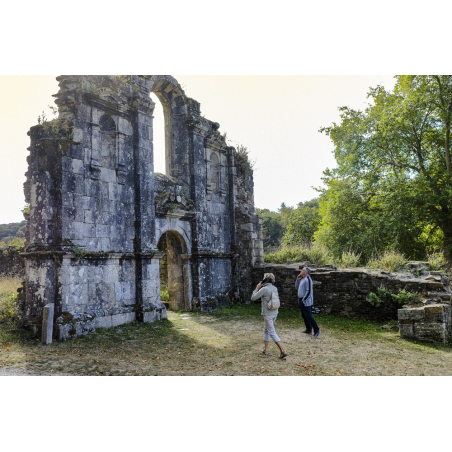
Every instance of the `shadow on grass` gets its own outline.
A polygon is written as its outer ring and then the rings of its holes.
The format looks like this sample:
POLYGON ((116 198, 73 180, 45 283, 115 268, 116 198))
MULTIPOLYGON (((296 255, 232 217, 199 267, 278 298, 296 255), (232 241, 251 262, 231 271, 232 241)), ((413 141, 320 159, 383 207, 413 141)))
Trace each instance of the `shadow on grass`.
MULTIPOLYGON (((263 325, 259 303, 227 307, 208 313, 191 313, 184 317, 181 312, 171 312, 168 320, 151 324, 133 323, 107 329, 99 329, 94 333, 62 342, 57 342, 44 346, 24 335, 19 334, 11 349, 16 355, 10 357, 10 363, 23 366, 33 372, 50 371, 82 375, 224 375, 232 374, 251 375, 283 372, 283 367, 290 364, 281 363, 276 353, 273 361, 264 361, 260 352, 263 325)), ((315 316, 326 340, 334 339, 328 343, 336 347, 337 339, 353 339, 358 347, 367 342, 385 340, 385 354, 400 348, 429 353, 435 351, 450 353, 452 346, 400 340, 398 329, 386 323, 320 314, 315 316)), ((278 316, 277 331, 284 328, 289 335, 302 328, 303 324, 300 313, 296 308, 282 308, 278 316)), ((329 351, 321 342, 311 341, 301 347, 306 351, 314 352, 329 351)), ((339 353, 351 353, 356 345, 344 345, 339 353)), ((308 372, 292 362, 291 373, 308 372)), ((293 351, 300 345, 298 336, 293 343, 293 351)))

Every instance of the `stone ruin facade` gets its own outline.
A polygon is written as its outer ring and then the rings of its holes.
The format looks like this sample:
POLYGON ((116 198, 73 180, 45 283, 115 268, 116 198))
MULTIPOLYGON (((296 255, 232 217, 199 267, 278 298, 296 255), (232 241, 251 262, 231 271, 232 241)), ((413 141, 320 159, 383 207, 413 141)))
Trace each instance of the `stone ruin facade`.
POLYGON ((161 301, 161 284, 168 284, 169 308, 176 310, 210 310, 249 297, 252 267, 263 263, 262 220, 254 214, 253 175, 247 160, 225 141, 218 124, 202 117, 199 102, 187 97, 177 81, 172 76, 59 76, 59 93, 54 96, 59 118, 32 127, 29 133, 31 141, 27 178, 24 188, 29 210, 25 215, 28 225, 26 236, 24 310, 27 323, 36 334, 60 340, 95 330, 134 321, 151 322, 167 317, 167 308, 161 301), (164 107, 166 174, 154 173, 153 116, 155 104, 149 96, 154 92, 164 107))

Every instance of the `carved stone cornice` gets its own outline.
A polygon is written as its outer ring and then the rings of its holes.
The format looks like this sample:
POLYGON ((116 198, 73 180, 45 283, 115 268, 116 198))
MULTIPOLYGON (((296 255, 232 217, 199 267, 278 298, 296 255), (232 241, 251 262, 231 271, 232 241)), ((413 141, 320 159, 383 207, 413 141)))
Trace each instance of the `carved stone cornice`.
POLYGON ((186 121, 187 128, 192 132, 197 135, 203 137, 207 134, 209 130, 209 126, 206 121, 201 118, 193 116, 189 116, 186 121))

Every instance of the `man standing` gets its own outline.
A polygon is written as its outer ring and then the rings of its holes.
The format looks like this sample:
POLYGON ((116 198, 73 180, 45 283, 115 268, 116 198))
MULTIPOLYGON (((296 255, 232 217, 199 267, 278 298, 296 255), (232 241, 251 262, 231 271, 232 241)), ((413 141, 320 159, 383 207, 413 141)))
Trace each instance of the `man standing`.
POLYGON ((295 285, 298 292, 298 302, 301 312, 302 317, 306 326, 306 330, 302 333, 308 334, 312 334, 312 330, 314 333, 314 338, 319 337, 320 331, 311 311, 313 303, 313 284, 310 276, 310 269, 306 267, 301 270, 301 271, 297 278, 295 285))

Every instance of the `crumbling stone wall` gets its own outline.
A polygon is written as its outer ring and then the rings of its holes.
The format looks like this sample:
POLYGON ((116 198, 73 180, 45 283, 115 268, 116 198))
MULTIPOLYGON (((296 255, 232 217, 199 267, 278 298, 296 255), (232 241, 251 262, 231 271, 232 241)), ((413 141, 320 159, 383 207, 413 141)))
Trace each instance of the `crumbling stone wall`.
POLYGON ((295 287, 295 279, 303 266, 312 266, 311 274, 314 285, 314 306, 315 312, 345 316, 379 320, 386 319, 398 319, 401 337, 406 339, 444 343, 448 342, 452 336, 452 319, 451 314, 452 296, 449 278, 437 271, 427 271, 423 268, 415 269, 416 275, 409 272, 389 273, 359 268, 349 269, 338 269, 332 266, 325 268, 315 268, 308 263, 287 265, 269 264, 254 268, 252 272, 253 281, 250 291, 262 278, 264 273, 270 272, 275 274, 277 287, 280 295, 282 306, 297 307, 297 293, 295 287), (402 289, 420 294, 420 300, 400 307, 395 303, 382 308, 375 308, 366 300, 371 292, 376 293, 380 285, 392 293, 397 293, 402 289))
MULTIPOLYGON (((363 268, 339 269, 332 266, 328 268, 312 268, 311 275, 314 287, 314 306, 321 313, 378 320, 383 319, 397 319, 400 306, 395 304, 382 309, 373 307, 366 299, 372 291, 376 293, 378 287, 382 286, 392 293, 396 293, 402 289, 421 294, 423 299, 436 303, 451 303, 451 294, 448 278, 438 272, 425 272, 420 278, 408 273, 391 273, 380 271, 373 271, 363 268)), ((275 284, 278 289, 282 306, 297 307, 297 292, 295 288, 295 280, 304 264, 281 265, 277 264, 266 264, 253 269, 253 283, 251 291, 263 277, 264 272, 274 273, 276 278, 275 284)))
POLYGON ((230 298, 242 298, 248 289, 253 265, 260 263, 263 255, 261 221, 254 213, 253 184, 252 171, 235 163, 236 149, 227 145, 218 124, 203 118, 199 103, 187 97, 175 79, 170 76, 59 76, 60 91, 55 95, 59 111, 58 119, 31 127, 27 179, 24 188, 26 200, 30 205, 25 253, 26 281, 25 315, 29 325, 37 334, 41 333, 44 306, 54 304, 53 336, 61 339, 109 326, 137 320, 147 322, 166 317, 166 308, 160 300, 160 259, 166 254, 166 267, 174 308, 207 310, 226 304, 230 298), (155 93, 163 105, 166 127, 166 175, 155 174, 153 159, 153 113, 155 105, 149 95, 155 93))
POLYGON ((0 250, 0 276, 11 277, 16 277, 23 278, 25 274, 25 266, 23 257, 20 254, 21 249, 18 249, 14 247, 9 247, 4 250, 0 250))

